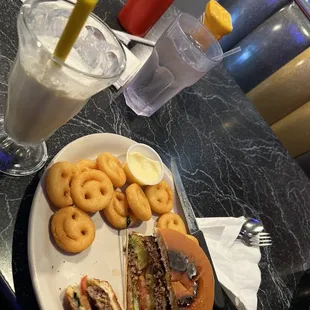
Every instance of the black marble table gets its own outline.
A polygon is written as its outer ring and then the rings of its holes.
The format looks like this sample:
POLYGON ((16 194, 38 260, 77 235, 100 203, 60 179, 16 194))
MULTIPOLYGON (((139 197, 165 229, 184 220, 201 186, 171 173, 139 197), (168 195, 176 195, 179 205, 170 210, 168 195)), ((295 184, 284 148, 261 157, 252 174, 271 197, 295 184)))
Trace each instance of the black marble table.
MULTIPOLYGON (((47 142, 50 159, 67 144, 84 135, 101 132, 116 133, 150 145, 158 151, 165 163, 169 165, 171 155, 177 157, 181 167, 180 171, 188 194, 198 216, 251 216, 261 219, 273 237, 274 245, 268 248, 263 248, 260 266, 262 273, 262 282, 258 295, 258 309, 275 310, 288 308, 295 288, 302 272, 310 267, 310 251, 308 246, 310 242, 310 182, 279 142, 231 77, 230 78, 221 65, 194 86, 182 92, 150 118, 138 117, 126 107, 123 96, 114 99, 110 90, 100 93, 93 97, 82 111, 72 120, 57 131, 47 142)), ((27 256, 27 237, 28 221, 33 195, 42 172, 32 176, 17 178, 0 175, 0 268, 4 276, 15 291, 19 302, 24 309, 37 309, 35 297, 32 289, 27 256)), ((7 82, 9 71, 17 49, 16 18, 20 3, 16 0, 0 0, 0 105, 3 106, 7 95, 7 82)), ((115 19, 115 15, 122 5, 114 0, 108 0, 95 11, 104 19, 115 19)))

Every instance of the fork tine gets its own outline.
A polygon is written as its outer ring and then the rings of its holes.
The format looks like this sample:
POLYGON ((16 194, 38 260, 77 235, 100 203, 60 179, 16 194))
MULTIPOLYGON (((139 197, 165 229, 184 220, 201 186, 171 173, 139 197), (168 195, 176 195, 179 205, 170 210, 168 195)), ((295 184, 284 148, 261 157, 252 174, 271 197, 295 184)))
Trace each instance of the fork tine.
POLYGON ((261 243, 272 242, 272 239, 266 239, 262 240, 251 240, 250 243, 261 243))
POLYGON ((259 239, 251 239, 250 242, 253 243, 259 243, 268 242, 272 242, 272 240, 269 236, 269 238, 259 239))
POLYGON ((271 234, 266 232, 260 232, 262 233, 258 233, 257 236, 268 236, 271 234))
POLYGON ((265 243, 263 244, 251 244, 252 247, 263 247, 270 246, 273 244, 271 243, 265 243))
POLYGON ((264 240, 271 239, 271 236, 260 236, 256 239, 260 240, 264 240))
POLYGON ((250 239, 253 241, 268 240, 271 240, 271 236, 264 236, 262 237, 256 237, 250 239))
POLYGON ((268 242, 272 242, 272 239, 270 238, 266 239, 254 240, 250 240, 250 243, 261 243, 268 242))
POLYGON ((273 244, 271 243, 265 243, 257 245, 260 247, 270 246, 273 244))
POLYGON ((265 241, 257 242, 250 242, 251 245, 259 245, 268 244, 272 244, 272 241, 270 240, 263 240, 265 241))

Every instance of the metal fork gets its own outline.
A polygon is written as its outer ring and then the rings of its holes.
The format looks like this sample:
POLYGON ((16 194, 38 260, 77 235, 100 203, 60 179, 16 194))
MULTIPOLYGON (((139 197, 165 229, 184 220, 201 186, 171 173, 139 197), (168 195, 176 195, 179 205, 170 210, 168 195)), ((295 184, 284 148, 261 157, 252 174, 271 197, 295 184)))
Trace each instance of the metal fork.
POLYGON ((260 247, 267 246, 271 246, 272 244, 272 240, 270 234, 266 232, 262 232, 256 235, 251 238, 250 237, 250 242, 251 246, 256 246, 260 247))
POLYGON ((271 246, 272 244, 272 240, 270 234, 265 232, 262 232, 252 237, 251 238, 244 235, 239 238, 246 246, 253 247, 258 247, 271 246))

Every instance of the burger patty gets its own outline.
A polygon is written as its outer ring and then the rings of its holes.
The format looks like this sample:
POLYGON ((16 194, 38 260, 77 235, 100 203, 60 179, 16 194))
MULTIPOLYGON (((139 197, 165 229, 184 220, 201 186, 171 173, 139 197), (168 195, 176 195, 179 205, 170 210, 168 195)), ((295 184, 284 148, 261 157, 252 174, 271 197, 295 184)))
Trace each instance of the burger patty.
POLYGON ((155 240, 155 237, 151 236, 146 236, 143 241, 145 248, 148 253, 149 257, 149 267, 147 272, 149 272, 152 274, 154 282, 153 287, 149 287, 150 291, 153 291, 154 303, 154 309, 159 310, 166 309, 170 309, 169 296, 169 292, 167 288, 167 283, 165 277, 166 273, 165 268, 163 264, 160 251, 158 246, 155 240))
POLYGON ((144 246, 149 256, 149 262, 150 266, 152 269, 153 274, 155 278, 161 278, 165 273, 164 267, 161 259, 161 255, 157 244, 155 241, 155 238, 151 236, 148 236, 143 239, 144 246))
POLYGON ((86 290, 92 309, 103 310, 112 310, 111 302, 109 297, 108 295, 101 287, 97 286, 88 286, 86 290))
POLYGON ((171 309, 169 299, 169 292, 167 288, 166 277, 166 273, 159 248, 154 236, 144 236, 134 235, 134 237, 130 236, 131 239, 129 243, 128 252, 128 266, 131 276, 133 287, 137 287, 137 294, 141 303, 145 304, 147 291, 147 299, 151 309, 160 310, 167 309, 167 310, 171 309), (145 260, 143 265, 142 263, 143 269, 139 268, 139 260, 141 264, 141 258, 137 257, 142 255, 145 260))
POLYGON ((128 265, 130 272, 134 277, 136 279, 141 275, 143 271, 139 269, 137 264, 138 258, 137 260, 137 255, 133 247, 129 247, 128 254, 128 265))

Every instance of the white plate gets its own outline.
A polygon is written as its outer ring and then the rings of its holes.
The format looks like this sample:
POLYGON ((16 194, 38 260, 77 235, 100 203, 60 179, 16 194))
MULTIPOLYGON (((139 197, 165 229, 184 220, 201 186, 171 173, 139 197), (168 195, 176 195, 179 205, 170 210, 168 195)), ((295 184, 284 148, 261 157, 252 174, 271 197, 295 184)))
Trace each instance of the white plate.
MULTIPOLYGON (((44 192, 44 185, 45 175, 44 173, 34 195, 30 217, 28 235, 28 254, 32 281, 39 305, 43 309, 62 309, 64 289, 69 285, 79 284, 81 277, 86 274, 91 277, 109 281, 115 291, 121 305, 123 305, 123 256, 122 249, 125 232, 116 230, 107 225, 98 212, 92 218, 96 227, 96 237, 90 248, 78 254, 66 254, 55 247, 50 238, 49 223, 53 212, 44 192)), ((60 161, 66 161, 75 162, 84 158, 94 159, 101 153, 108 151, 115 155, 122 161, 125 157, 127 149, 136 142, 130 139, 115 134, 101 133, 86 136, 74 141, 62 149, 52 160, 51 164, 60 161)), ((152 234, 154 227, 154 223, 157 217, 153 216, 151 220, 142 223, 139 227, 132 229, 144 234, 152 234)), ((165 173, 164 178, 173 189, 173 183, 169 169, 165 165, 165 173)), ((175 201, 175 213, 179 208, 179 203, 175 201)))

